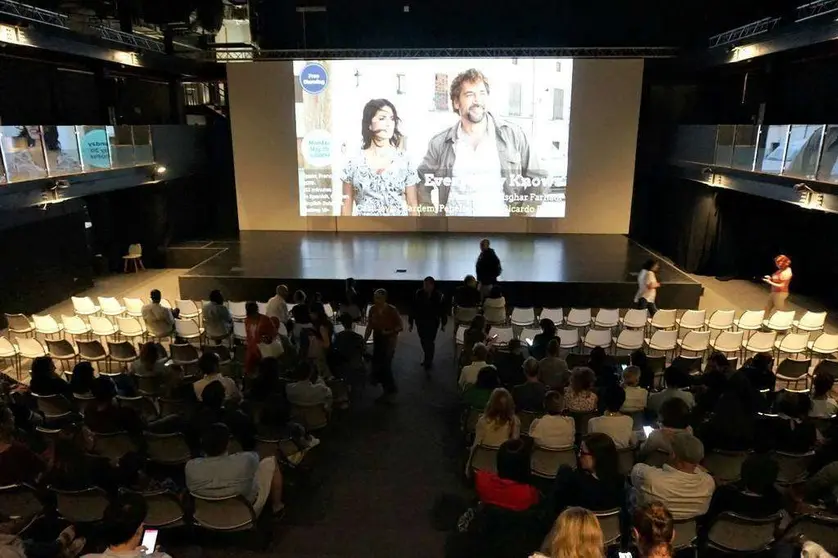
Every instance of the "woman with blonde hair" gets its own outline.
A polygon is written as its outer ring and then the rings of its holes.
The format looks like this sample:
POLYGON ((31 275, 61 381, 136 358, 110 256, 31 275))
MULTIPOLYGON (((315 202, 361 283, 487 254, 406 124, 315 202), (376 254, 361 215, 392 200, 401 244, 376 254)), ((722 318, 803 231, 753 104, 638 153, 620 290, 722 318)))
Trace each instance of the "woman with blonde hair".
POLYGON ((498 448, 509 439, 518 439, 520 435, 520 419, 516 416, 514 401, 509 391, 503 388, 498 388, 493 390, 484 412, 478 419, 475 430, 475 437, 471 452, 466 468, 466 474, 470 475, 471 457, 477 447, 481 445, 498 448))
MULTIPOLYGON (((549 551, 549 558, 604 558, 604 538, 600 524, 596 516, 589 510, 579 507, 570 507, 560 514, 542 547, 542 552, 549 551)), ((537 553, 531 558, 547 558, 547 554, 537 553)))

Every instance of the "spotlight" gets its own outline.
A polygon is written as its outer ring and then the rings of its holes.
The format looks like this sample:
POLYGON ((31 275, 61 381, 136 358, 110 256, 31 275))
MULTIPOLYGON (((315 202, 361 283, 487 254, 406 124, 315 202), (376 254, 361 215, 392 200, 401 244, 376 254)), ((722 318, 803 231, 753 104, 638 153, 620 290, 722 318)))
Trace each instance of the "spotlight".
POLYGON ((819 193, 814 190, 807 184, 802 182, 794 185, 794 191, 800 193, 799 204, 807 208, 814 209, 823 207, 824 198, 823 194, 819 193))
POLYGON ((159 175, 165 174, 167 170, 167 168, 163 165, 158 165, 155 169, 155 173, 159 175))

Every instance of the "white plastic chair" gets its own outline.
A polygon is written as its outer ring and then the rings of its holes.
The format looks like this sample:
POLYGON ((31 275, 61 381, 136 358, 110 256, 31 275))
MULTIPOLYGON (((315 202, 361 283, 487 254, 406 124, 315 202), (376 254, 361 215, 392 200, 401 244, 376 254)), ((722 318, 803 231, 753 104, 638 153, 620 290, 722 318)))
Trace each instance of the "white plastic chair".
POLYGON ((698 353, 703 353, 707 351, 709 344, 711 332, 707 331, 689 331, 683 339, 679 339, 677 342, 680 348, 680 352, 687 351, 698 353))
MULTIPOLYGON (((365 336, 366 330, 366 325, 355 322, 353 325, 353 331, 361 336, 365 336)), ((365 342, 369 345, 373 344, 374 340, 372 336, 365 342)))
POLYGON ((747 310, 738 319, 734 319, 734 324, 739 330, 755 331, 761 329, 765 313, 764 310, 747 310))
POLYGON ((142 323, 138 319, 131 317, 117 317, 117 323, 119 334, 124 337, 132 339, 136 337, 144 337, 147 333, 146 329, 142 323))
POLYGON ((774 331, 783 332, 788 331, 792 327, 795 315, 795 311, 791 310, 792 311, 778 311, 771 315, 769 319, 762 321, 765 327, 774 331))
POLYGON ((125 312, 126 308, 114 297, 98 297, 98 299, 101 309, 103 315, 111 317, 122 316, 125 312))
POLYGON ((535 336, 542 332, 540 329, 532 328, 528 328, 526 327, 522 329, 519 338, 522 342, 526 342, 528 338, 531 342, 535 337, 535 336))
POLYGON ((486 323, 493 325, 501 325, 507 323, 507 316, 505 307, 488 307, 483 309, 483 313, 486 323))
POLYGON ((243 321, 234 321, 233 326, 233 336, 236 340, 245 341, 247 337, 246 327, 243 321))
POLYGON ((653 328, 659 330, 668 330, 676 327, 677 311, 673 309, 659 309, 653 316, 649 318, 649 325, 653 328))
POLYGON ((100 316, 89 316, 89 322, 91 326, 93 335, 101 337, 108 337, 117 334, 119 330, 117 326, 111 322, 109 318, 100 316))
POLYGON ((47 356, 47 351, 43 345, 36 339, 32 338, 17 338, 17 345, 20 357, 31 359, 47 356))
POLYGON ((814 332, 822 331, 824 327, 827 314, 827 312, 815 312, 807 311, 801 318, 800 320, 793 320, 793 327, 799 331, 814 332))
POLYGON ((608 329, 616 327, 619 323, 620 320, 619 309, 600 309, 597 313, 592 327, 599 328, 608 329))
POLYGON ((732 328, 735 316, 735 310, 717 310, 707 319, 705 323, 708 328, 712 330, 722 331, 726 331, 732 328))
POLYGON ((16 370, 19 370, 20 364, 18 357, 19 353, 18 346, 14 345, 6 337, 0 336, 0 360, 7 359, 12 361, 16 370))
POLYGON ((678 329, 697 330, 704 328, 706 315, 706 310, 687 310, 676 322, 678 329))
POLYGON ((173 308, 169 300, 165 298, 161 298, 160 305, 165 308, 167 308, 171 310, 173 308))
POLYGON ((126 312, 128 316, 136 318, 142 317, 142 309, 145 303, 141 299, 137 298, 133 298, 125 297, 123 300, 125 307, 126 312))
POLYGON ((800 354, 806 351, 809 338, 809 332, 805 333, 790 333, 786 335, 781 339, 775 342, 774 346, 780 354, 800 354))
POLYGON ((543 308, 539 315, 539 320, 546 319, 550 319, 553 323, 557 325, 561 325, 564 321, 564 316, 562 308, 543 308))
POLYGON ((229 309, 233 320, 244 321, 246 317, 246 302, 238 301, 229 301, 229 309))
POLYGON ((630 329, 644 329, 647 323, 648 317, 648 311, 645 309, 628 309, 624 317, 620 319, 623 328, 630 329))
POLYGON ((72 316, 62 315, 62 322, 65 333, 74 337, 87 335, 91 332, 91 328, 89 324, 85 323, 81 317, 74 315, 72 316))
POLYGON ((461 325, 456 328, 455 339, 455 343, 460 346, 464 345, 464 333, 467 329, 467 326, 461 325))
POLYGON ((714 350, 724 353, 734 353, 740 351, 743 342, 744 332, 740 330, 738 331, 722 331, 715 339, 711 340, 710 345, 714 350))
POLYGON ((204 329, 198 326, 197 322, 192 319, 179 319, 181 318, 175 320, 175 330, 178 337, 188 340, 195 339, 200 339, 204 333, 204 329))
POLYGON ((677 345, 677 330, 669 330, 659 329, 649 338, 645 339, 646 346, 650 349, 664 352, 673 351, 677 345))
POLYGON ((522 326, 522 327, 531 326, 535 321, 535 314, 533 308, 512 308, 512 312, 510 318, 511 325, 522 326))
POLYGON ((566 321, 566 325, 570 327, 575 327, 579 328, 590 327, 592 319, 591 308, 572 308, 568 314, 566 321))
POLYGON ((813 341, 808 342, 808 347, 811 353, 819 355, 823 357, 828 357, 837 352, 838 352, 838 335, 834 334, 828 334, 824 333, 820 335, 813 341))
POLYGON ((179 319, 196 319, 201 315, 202 311, 192 300, 177 299, 175 303, 176 308, 180 309, 179 319))
POLYGON ((499 346, 504 346, 508 344, 513 338, 513 331, 511 327, 493 327, 490 331, 490 338, 493 338, 492 345, 499 346))
POLYGON ((611 333, 609 329, 590 329, 585 335, 583 341, 584 347, 591 349, 595 347, 601 347, 606 349, 610 348, 612 341, 611 333))
POLYGON ((33 314, 32 317, 36 332, 46 336, 61 334, 64 329, 63 325, 58 323, 50 314, 41 315, 33 314))
POLYGON ((88 316, 98 314, 100 310, 100 307, 95 305, 90 297, 71 297, 72 302, 75 314, 82 316, 88 316))
POLYGON ((771 353, 774 348, 774 344, 777 336, 776 332, 756 332, 747 339, 743 345, 746 352, 761 353, 771 353))
POLYGON ((614 340, 614 343, 617 349, 629 350, 632 351, 642 348, 644 343, 644 333, 642 329, 623 329, 614 340))
POLYGON ((561 349, 573 349, 578 347, 580 342, 579 329, 567 329, 561 328, 556 331, 557 338, 558 336, 561 349))
POLYGON ((259 314, 266 314, 267 310, 267 302, 257 302, 257 306, 259 314))

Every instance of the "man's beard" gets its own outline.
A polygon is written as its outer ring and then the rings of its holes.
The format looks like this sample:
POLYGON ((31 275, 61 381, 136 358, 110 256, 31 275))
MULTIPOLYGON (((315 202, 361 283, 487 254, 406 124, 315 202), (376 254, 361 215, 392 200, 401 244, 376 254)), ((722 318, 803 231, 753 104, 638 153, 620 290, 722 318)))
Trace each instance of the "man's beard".
POLYGON ((471 107, 466 113, 466 118, 471 122, 476 124, 481 122, 485 119, 486 112, 484 107, 471 107))

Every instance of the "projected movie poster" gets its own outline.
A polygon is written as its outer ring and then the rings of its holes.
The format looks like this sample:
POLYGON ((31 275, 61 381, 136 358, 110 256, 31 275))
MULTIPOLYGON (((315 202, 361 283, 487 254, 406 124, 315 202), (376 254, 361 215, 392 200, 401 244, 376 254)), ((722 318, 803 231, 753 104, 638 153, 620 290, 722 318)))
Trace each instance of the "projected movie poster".
POLYGON ((572 68, 572 59, 444 59, 294 61, 295 107, 301 215, 350 216, 565 217, 572 68))

